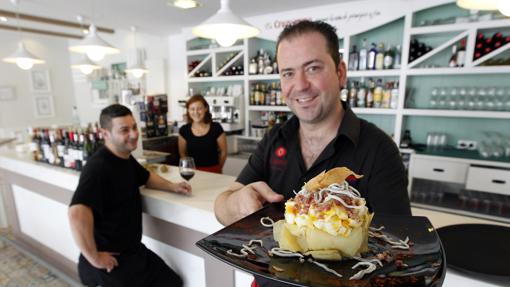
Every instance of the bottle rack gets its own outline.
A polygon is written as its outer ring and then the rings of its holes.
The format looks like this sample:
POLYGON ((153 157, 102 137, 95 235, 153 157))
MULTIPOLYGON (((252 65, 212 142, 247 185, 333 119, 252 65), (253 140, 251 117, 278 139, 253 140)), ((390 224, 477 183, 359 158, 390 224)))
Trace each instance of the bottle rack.
MULTIPOLYGON (((410 128, 414 142, 425 142, 426 133, 445 126, 445 132, 454 134, 454 139, 463 135, 455 135, 459 130, 471 128, 472 123, 469 119, 475 119, 480 122, 479 126, 489 127, 493 130, 503 129, 507 120, 510 119, 510 111, 474 111, 452 110, 430 110, 427 105, 409 106, 408 101, 414 97, 428 98, 430 94, 424 83, 447 86, 450 78, 470 85, 472 81, 470 77, 488 80, 499 79, 491 84, 501 86, 507 85, 507 81, 500 79, 510 72, 510 66, 483 66, 487 61, 509 53, 510 44, 504 44, 499 48, 473 61, 477 33, 484 32, 488 34, 501 30, 505 36, 510 29, 510 19, 485 19, 488 15, 481 15, 479 21, 469 22, 469 12, 456 7, 455 3, 447 3, 399 16, 385 24, 362 32, 351 34, 347 31, 341 35, 340 44, 344 61, 348 67, 350 49, 354 43, 359 48, 366 37, 368 44, 383 42, 401 46, 401 64, 399 69, 348 71, 348 79, 355 80, 374 78, 381 78, 385 81, 399 80, 398 101, 396 109, 354 108, 354 112, 361 117, 371 121, 393 136, 394 142, 399 143, 405 130, 410 128), (415 38, 424 40, 435 39, 429 44, 432 48, 429 52, 412 62, 408 61, 411 40, 415 38), (464 67, 448 67, 448 60, 451 55, 452 45, 459 45, 460 40, 466 40, 464 67), (441 62, 439 67, 428 63, 441 62), (466 23, 454 23, 459 19, 466 23), (449 122, 457 123, 456 127, 449 122)), ((188 85, 198 82, 205 85, 226 81, 235 81, 244 83, 244 90, 245 136, 249 137, 250 122, 258 118, 263 111, 290 111, 284 106, 248 105, 251 86, 258 81, 279 81, 279 74, 259 75, 249 75, 248 70, 251 58, 255 57, 260 48, 267 50, 270 55, 274 56, 274 41, 262 39, 248 39, 231 48, 218 48, 195 50, 187 52, 188 62, 191 56, 204 55, 204 66, 211 65, 212 76, 204 78, 188 78, 188 85), (227 77, 218 75, 217 62, 218 52, 241 51, 238 61, 244 61, 244 75, 227 77)))

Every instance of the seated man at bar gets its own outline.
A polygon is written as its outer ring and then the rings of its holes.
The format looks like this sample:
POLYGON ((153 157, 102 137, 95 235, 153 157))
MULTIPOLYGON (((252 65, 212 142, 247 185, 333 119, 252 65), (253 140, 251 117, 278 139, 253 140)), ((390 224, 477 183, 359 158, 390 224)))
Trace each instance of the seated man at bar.
POLYGON ((115 104, 102 109, 100 117, 100 124, 105 143, 87 162, 81 174, 78 186, 73 196, 69 210, 69 220, 74 239, 81 252, 78 265, 79 278, 85 286, 182 286, 182 279, 159 257, 141 243, 142 229, 142 211, 140 186, 145 185, 150 188, 160 189, 183 194, 191 194, 191 188, 186 182, 176 183, 170 182, 142 167, 130 153, 136 149, 139 135, 136 122, 130 110, 124 106, 115 104))
MULTIPOLYGON (((411 211, 407 190, 407 179, 399 151, 392 139, 376 126, 356 116, 348 105, 340 100, 340 90, 346 83, 346 65, 340 60, 338 39, 335 28, 326 23, 318 21, 302 21, 285 28, 279 36, 276 46, 282 93, 289 107, 295 116, 283 124, 275 126, 262 140, 237 179, 228 190, 218 196, 215 202, 215 215, 222 224, 228 225, 258 210, 267 202, 278 202, 294 196, 293 190, 298 191, 304 183, 323 171, 336 167, 346 167, 358 174, 363 175, 354 185, 366 200, 369 208, 376 214, 387 214, 410 215, 411 211)), ((258 286, 273 286, 267 279, 256 278, 258 286)))

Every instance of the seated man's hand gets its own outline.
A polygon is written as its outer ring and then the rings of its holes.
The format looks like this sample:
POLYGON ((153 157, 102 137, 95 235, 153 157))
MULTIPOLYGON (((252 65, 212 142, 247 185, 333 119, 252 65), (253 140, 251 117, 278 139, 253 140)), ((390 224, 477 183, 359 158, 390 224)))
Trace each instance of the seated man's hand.
MULTIPOLYGON (((247 185, 238 190, 231 193, 227 198, 225 205, 230 211, 231 218, 228 219, 229 223, 232 223, 260 209, 267 202, 278 202, 284 199, 283 195, 274 192, 265 182, 259 181, 247 185)), ((238 183, 233 183, 236 184, 241 185, 238 183)))
POLYGON ((97 252, 97 254, 92 258, 88 259, 90 264, 99 269, 105 269, 108 273, 112 271, 114 267, 118 266, 118 263, 116 259, 113 255, 117 255, 117 253, 105 252, 97 252))
POLYGON ((181 182, 179 183, 172 183, 172 187, 171 190, 176 193, 184 194, 189 195, 191 194, 192 190, 191 186, 186 182, 181 182))

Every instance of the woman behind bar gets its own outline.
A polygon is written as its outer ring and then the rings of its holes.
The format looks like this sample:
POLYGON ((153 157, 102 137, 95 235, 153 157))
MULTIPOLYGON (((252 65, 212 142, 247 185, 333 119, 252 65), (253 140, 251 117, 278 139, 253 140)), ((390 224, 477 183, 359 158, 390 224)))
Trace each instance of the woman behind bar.
POLYGON ((194 95, 186 102, 186 113, 188 123, 180 128, 179 132, 178 143, 179 153, 180 157, 189 156, 194 158, 197 169, 217 173, 222 173, 222 169, 226 159, 227 153, 227 148, 226 135, 221 125, 212 121, 212 116, 209 110, 209 105, 202 95, 194 95))

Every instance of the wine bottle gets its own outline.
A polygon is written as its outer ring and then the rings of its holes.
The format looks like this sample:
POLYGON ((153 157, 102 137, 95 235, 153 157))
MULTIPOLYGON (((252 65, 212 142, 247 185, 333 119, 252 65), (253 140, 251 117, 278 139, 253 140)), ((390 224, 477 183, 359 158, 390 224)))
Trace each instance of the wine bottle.
POLYGON ((352 50, 349 54, 349 60, 348 66, 349 70, 354 71, 358 69, 359 60, 359 56, 358 54, 356 45, 354 45, 352 46, 352 50))
POLYGON ((456 59, 456 63, 458 67, 464 67, 465 63, 466 47, 466 40, 464 39, 463 38, 460 42, 460 47, 458 51, 457 52, 456 59))
POLYGON ((367 69, 368 53, 367 46, 367 42, 366 38, 364 38, 362 43, 362 47, 359 52, 359 70, 365 70, 367 69))
POLYGON ((394 59, 395 54, 390 44, 384 54, 383 67, 385 69, 393 69, 394 59))
POLYGON ((458 46, 454 45, 452 47, 452 54, 449 61, 448 66, 451 67, 457 67, 457 47, 458 46))
POLYGON ((394 65, 394 69, 400 69, 401 67, 401 46, 399 45, 397 45, 395 51, 394 65))
POLYGON ((382 70, 384 66, 384 45, 383 43, 379 43, 378 47, 378 51, 376 56, 376 60, 375 69, 378 70, 382 70))
POLYGON ((372 46, 368 54, 368 58, 367 69, 369 70, 373 70, 375 69, 376 57, 376 56, 378 52, 375 43, 371 43, 372 46))

